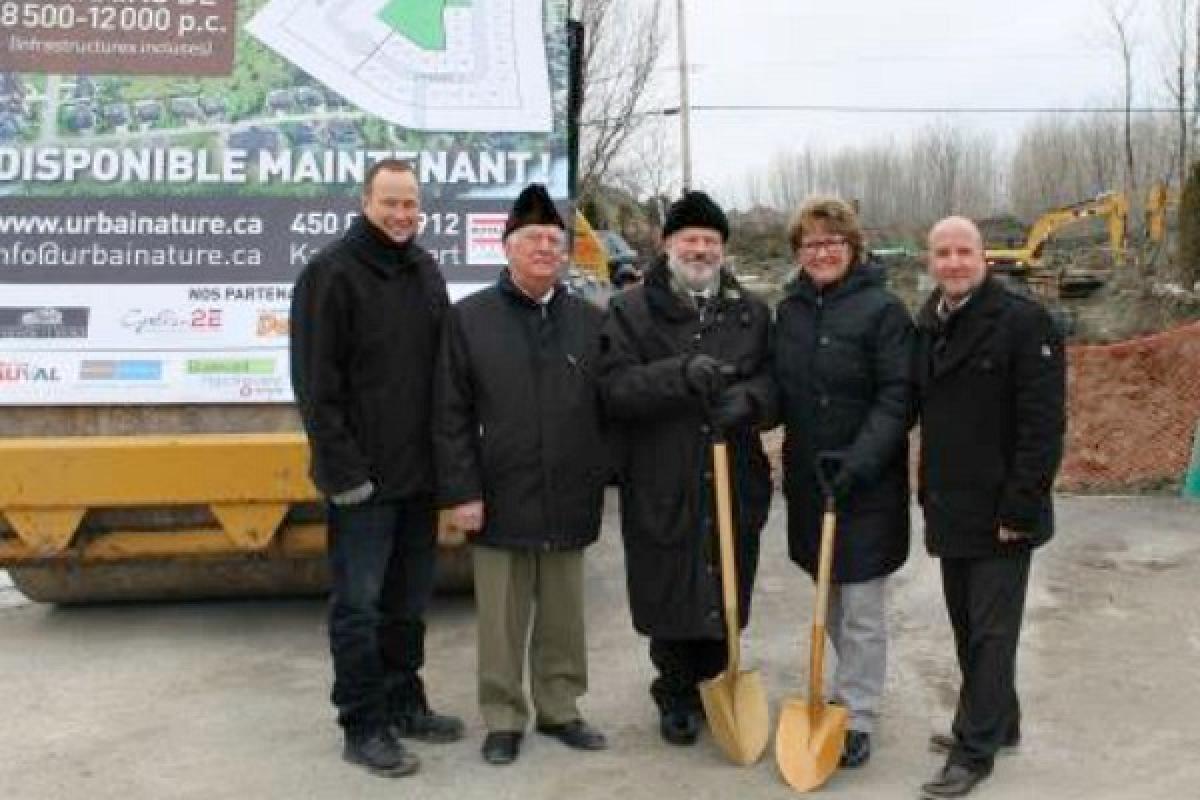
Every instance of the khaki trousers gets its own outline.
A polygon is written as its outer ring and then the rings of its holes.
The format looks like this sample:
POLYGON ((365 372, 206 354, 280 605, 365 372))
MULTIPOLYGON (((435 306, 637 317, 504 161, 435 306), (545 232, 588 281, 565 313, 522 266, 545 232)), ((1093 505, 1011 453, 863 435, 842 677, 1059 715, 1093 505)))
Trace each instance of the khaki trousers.
POLYGON ((488 731, 524 731, 529 717, 524 690, 523 671, 528 641, 532 703, 539 723, 553 725, 580 718, 577 701, 587 688, 586 641, 584 627, 583 550, 554 551, 512 550, 475 545, 473 559, 478 632, 478 695, 482 715, 488 731))

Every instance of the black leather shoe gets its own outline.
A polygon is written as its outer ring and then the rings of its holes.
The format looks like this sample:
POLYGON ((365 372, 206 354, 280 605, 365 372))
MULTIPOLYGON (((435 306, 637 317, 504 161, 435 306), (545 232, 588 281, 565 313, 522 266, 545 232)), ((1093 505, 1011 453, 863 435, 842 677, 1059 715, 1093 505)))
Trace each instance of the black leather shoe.
POLYGON ((840 761, 840 766, 846 768, 855 768, 863 766, 868 762, 871 753, 870 734, 862 731, 848 730, 845 736, 843 751, 840 761))
POLYGON ((487 734, 481 748, 482 756, 487 763, 494 765, 507 765, 513 763, 518 757, 522 736, 522 732, 512 731, 495 731, 487 734))
POLYGON ((661 711, 660 732, 663 739, 673 745, 682 746, 693 745, 697 740, 699 732, 700 722, 699 714, 693 711, 678 709, 661 711))
MULTIPOLYGON (((931 752, 943 754, 949 754, 956 744, 956 740, 953 734, 941 733, 936 733, 930 736, 929 747, 931 752)), ((999 755, 1011 754, 1020 744, 1020 733, 1015 733, 1000 745, 999 755)))
POLYGON ((415 773, 419 767, 419 761, 416 756, 410 753, 386 731, 380 731, 372 734, 362 735, 346 735, 342 758, 349 763, 365 767, 373 773, 389 777, 399 777, 415 773))
POLYGON ((593 751, 607 749, 607 741, 604 734, 592 727, 582 719, 576 719, 566 723, 554 725, 538 723, 537 728, 538 732, 556 738, 567 746, 575 749, 593 751))
POLYGON ((464 726, 462 720, 457 717, 437 713, 427 708, 419 711, 395 714, 393 718, 393 731, 396 736, 432 743, 447 743, 460 740, 464 734, 464 726))
POLYGON ((946 764, 932 780, 922 785, 921 789, 925 798, 956 798, 965 796, 973 790, 975 786, 987 777, 992 771, 988 768, 974 768, 969 766, 957 764, 946 764))

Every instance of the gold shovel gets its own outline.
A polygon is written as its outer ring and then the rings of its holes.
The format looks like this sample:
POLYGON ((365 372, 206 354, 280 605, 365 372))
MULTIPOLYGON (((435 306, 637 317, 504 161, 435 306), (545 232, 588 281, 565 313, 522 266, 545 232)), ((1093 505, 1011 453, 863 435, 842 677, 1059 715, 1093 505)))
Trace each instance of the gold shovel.
POLYGON ((718 521, 723 602, 725 615, 728 652, 727 668, 724 672, 700 684, 699 690, 711 732, 720 749, 737 765, 748 765, 758 761, 765 749, 769 734, 769 714, 766 694, 760 675, 755 671, 739 670, 740 650, 738 600, 738 585, 733 536, 733 519, 727 445, 719 440, 712 447, 718 521))
POLYGON ((776 731, 775 748, 777 765, 786 782, 798 791, 806 792, 822 785, 837 768, 843 751, 848 712, 843 706, 827 704, 822 697, 824 651, 826 635, 825 629, 836 526, 836 513, 834 496, 825 470, 830 461, 824 457, 817 460, 816 471, 825 500, 820 544, 816 598, 812 631, 808 698, 799 695, 785 702, 776 731))

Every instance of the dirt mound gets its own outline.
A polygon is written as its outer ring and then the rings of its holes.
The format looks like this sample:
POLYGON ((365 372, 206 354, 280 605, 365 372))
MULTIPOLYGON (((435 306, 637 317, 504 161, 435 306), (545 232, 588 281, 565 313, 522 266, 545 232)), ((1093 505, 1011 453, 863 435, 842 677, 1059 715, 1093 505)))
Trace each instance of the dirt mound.
POLYGON ((1059 481, 1059 488, 1072 491, 1108 491, 1165 487, 1179 482, 1190 459, 1193 433, 1200 417, 1200 322, 1112 345, 1080 345, 1069 348, 1068 431, 1066 454, 1059 481))

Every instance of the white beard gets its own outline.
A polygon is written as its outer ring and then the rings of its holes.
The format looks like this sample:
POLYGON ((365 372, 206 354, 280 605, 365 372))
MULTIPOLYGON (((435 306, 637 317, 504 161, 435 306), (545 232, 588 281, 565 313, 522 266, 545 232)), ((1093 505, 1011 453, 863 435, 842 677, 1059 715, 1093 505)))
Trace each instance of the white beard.
POLYGON ((710 265, 699 262, 684 263, 678 260, 672 255, 668 255, 668 267, 679 282, 692 292, 700 292, 715 291, 719 285, 720 264, 710 265))

